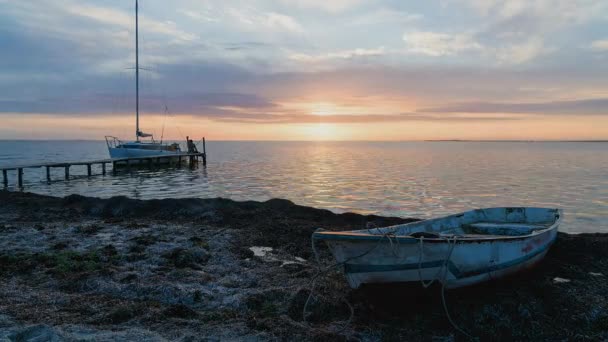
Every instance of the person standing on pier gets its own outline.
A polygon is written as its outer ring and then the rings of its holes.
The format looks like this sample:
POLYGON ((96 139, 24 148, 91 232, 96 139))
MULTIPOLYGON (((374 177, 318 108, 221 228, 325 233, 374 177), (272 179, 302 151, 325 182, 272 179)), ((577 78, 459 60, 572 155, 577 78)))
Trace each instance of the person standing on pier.
POLYGON ((187 147, 188 153, 198 153, 197 147, 191 139, 190 140, 188 135, 186 138, 187 143, 187 147))

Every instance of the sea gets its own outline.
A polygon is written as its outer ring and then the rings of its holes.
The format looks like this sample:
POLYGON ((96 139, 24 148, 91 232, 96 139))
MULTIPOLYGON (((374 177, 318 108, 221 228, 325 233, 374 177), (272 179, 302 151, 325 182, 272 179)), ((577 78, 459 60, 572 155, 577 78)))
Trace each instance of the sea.
MULTIPOLYGON (((70 171, 72 179, 64 182, 64 169, 52 169, 52 183, 47 183, 45 169, 25 169, 23 190, 16 188, 16 172, 9 171, 9 191, 25 191, 56 196, 75 194, 105 198, 121 195, 139 199, 194 197, 198 198, 221 197, 242 201, 249 200, 263 201, 273 198, 284 198, 299 204, 341 212, 407 217, 430 218, 482 207, 507 206, 536 206, 565 209, 565 218, 560 230, 573 233, 594 232, 608 232, 608 142, 466 142, 458 141, 394 142, 334 142, 208 141, 206 145, 208 160, 207 166, 155 169, 136 169, 101 175, 101 167, 93 167, 94 177, 86 177, 86 166, 73 166, 70 171)), ((0 141, 0 165, 91 160, 109 158, 105 141, 0 141)))

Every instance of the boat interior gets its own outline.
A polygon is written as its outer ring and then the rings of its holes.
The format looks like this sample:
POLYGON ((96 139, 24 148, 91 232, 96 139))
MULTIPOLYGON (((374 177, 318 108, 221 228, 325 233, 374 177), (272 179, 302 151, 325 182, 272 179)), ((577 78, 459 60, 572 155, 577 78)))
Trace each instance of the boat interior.
POLYGON ((457 235, 466 238, 490 237, 499 236, 523 236, 531 234, 537 231, 550 228, 557 223, 561 216, 561 210, 549 208, 526 208, 495 208, 479 209, 445 217, 420 221, 396 226, 357 231, 363 233, 378 235, 391 234, 398 236, 404 236, 432 238, 438 238, 457 235))

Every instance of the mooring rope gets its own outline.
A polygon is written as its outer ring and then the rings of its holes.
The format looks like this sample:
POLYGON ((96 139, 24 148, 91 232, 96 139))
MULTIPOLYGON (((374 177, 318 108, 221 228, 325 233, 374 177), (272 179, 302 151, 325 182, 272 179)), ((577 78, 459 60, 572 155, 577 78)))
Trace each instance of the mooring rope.
MULTIPOLYGON (((392 232, 388 232, 383 234, 373 247, 361 254, 347 259, 342 262, 335 263, 322 270, 319 254, 315 243, 314 232, 311 237, 311 243, 314 256, 318 266, 317 273, 311 278, 310 287, 310 291, 302 311, 303 320, 306 324, 307 316, 307 309, 313 296, 316 285, 317 279, 332 269, 336 267, 342 266, 348 262, 366 255, 370 253, 377 248, 385 237, 391 241, 392 232)), ((349 306, 350 315, 347 321, 340 330, 341 331, 345 330, 352 321, 354 314, 354 309, 345 297, 341 299, 349 306)), ((315 230, 315 233, 326 230, 319 228, 315 230)))
MULTIPOLYGON (((445 297, 445 288, 448 281, 447 279, 448 267, 454 249, 456 245, 458 236, 454 235, 452 241, 447 258, 444 260, 443 267, 443 275, 441 281, 442 285, 441 290, 441 294, 442 304, 446 315, 448 320, 455 329, 470 339, 476 339, 468 333, 463 329, 457 325, 450 315, 445 297)), ((450 240, 448 236, 447 241, 450 246, 450 240)))
MULTIPOLYGON (((428 283, 423 280, 421 269, 422 263, 424 238, 422 235, 419 239, 419 253, 418 274, 422 285, 425 289, 429 287, 436 281, 441 281, 441 293, 442 305, 447 318, 450 323, 456 330, 470 339, 476 339, 457 325, 450 315, 445 297, 445 289, 448 282, 447 276, 449 268, 448 266, 458 239, 458 235, 453 235, 451 239, 448 237, 441 238, 449 245, 448 253, 437 273, 428 283)), ((395 237, 396 244, 399 245, 398 239, 392 230, 384 233, 374 246, 361 254, 333 264, 323 269, 321 265, 319 253, 315 243, 314 233, 311 237, 312 250, 318 267, 317 273, 311 278, 310 287, 310 291, 302 311, 303 320, 306 324, 307 316, 307 309, 313 296, 318 278, 335 267, 342 266, 348 262, 366 255, 370 253, 377 248, 384 239, 387 238, 391 247, 392 252, 398 257, 395 253, 393 242, 391 237, 395 237)), ((341 299, 346 303, 350 310, 350 316, 346 322, 340 330, 341 331, 345 330, 352 321, 354 314, 354 309, 345 297, 341 299)), ((314 231, 316 232, 324 231, 324 229, 320 228, 314 231)))

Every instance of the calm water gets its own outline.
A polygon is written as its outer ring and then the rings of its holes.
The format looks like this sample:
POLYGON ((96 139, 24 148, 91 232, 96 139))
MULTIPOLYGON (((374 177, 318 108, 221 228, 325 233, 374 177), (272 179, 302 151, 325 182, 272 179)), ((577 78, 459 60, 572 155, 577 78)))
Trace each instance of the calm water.
MULTIPOLYGON (((26 190, 43 194, 64 195, 75 193, 89 196, 106 197, 124 195, 140 199, 177 197, 224 197, 240 200, 265 200, 276 197, 289 199, 300 204, 330 209, 337 212, 349 211, 400 216, 429 217, 464 211, 472 208, 494 206, 536 206, 559 207, 566 210, 566 219, 560 230, 574 232, 608 231, 608 143, 437 142, 208 142, 207 147, 209 157, 207 168, 151 171, 140 170, 115 176, 78 177, 68 182, 58 181, 48 185, 44 181, 43 170, 29 169, 25 171, 26 190)), ((0 141, 0 165, 34 162, 42 160, 59 161, 108 158, 105 143, 96 141, 30 142, 0 141)), ((85 175, 86 167, 78 166, 71 169, 71 175, 85 175)), ((63 169, 56 169, 52 177, 62 180, 63 169)), ((16 183, 14 173, 10 173, 10 186, 16 183)))

